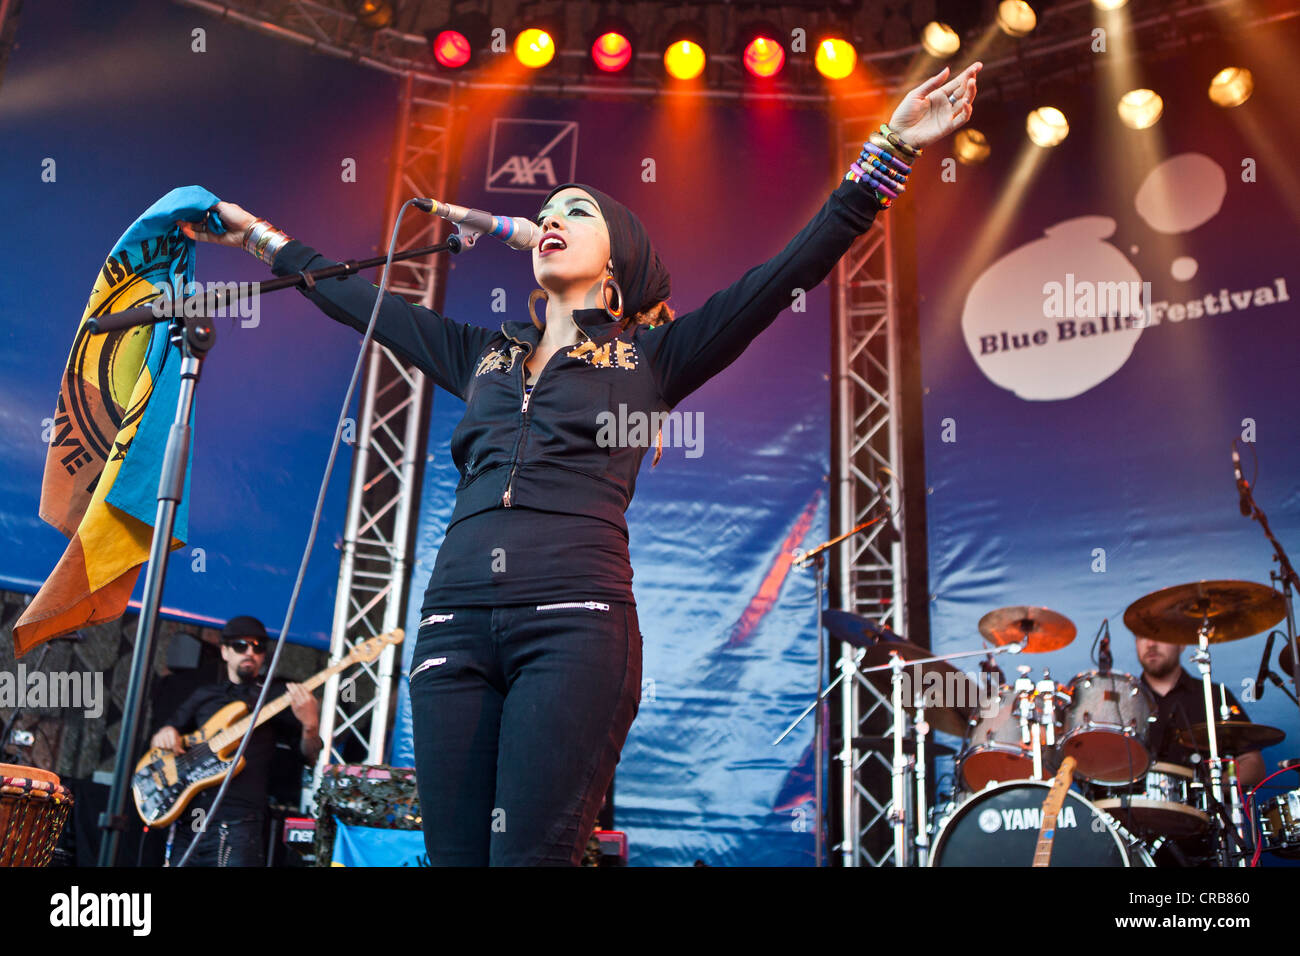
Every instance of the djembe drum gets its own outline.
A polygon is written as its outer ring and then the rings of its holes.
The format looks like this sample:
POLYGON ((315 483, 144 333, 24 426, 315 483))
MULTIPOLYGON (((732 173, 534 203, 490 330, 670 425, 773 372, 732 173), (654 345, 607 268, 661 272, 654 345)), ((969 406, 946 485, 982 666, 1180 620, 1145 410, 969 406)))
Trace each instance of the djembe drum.
POLYGON ((73 803, 72 795, 55 774, 36 768, 0 763, 0 866, 48 866, 73 803))

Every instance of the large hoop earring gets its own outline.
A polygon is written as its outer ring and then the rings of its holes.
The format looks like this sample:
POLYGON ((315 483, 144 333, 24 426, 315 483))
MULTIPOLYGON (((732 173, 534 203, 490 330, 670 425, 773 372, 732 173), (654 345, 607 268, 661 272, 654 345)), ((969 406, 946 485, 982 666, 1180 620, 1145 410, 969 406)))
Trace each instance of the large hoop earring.
POLYGON ((545 290, 539 288, 535 288, 530 295, 528 303, 528 311, 534 325, 539 329, 544 329, 544 323, 537 316, 535 312, 535 306, 538 300, 549 301, 549 297, 545 290))
POLYGON ((624 302, 621 289, 611 273, 607 273, 601 280, 601 297, 606 313, 610 316, 611 320, 618 321, 622 319, 624 308, 624 302), (618 305, 616 310, 609 308, 607 290, 612 287, 617 297, 618 305))

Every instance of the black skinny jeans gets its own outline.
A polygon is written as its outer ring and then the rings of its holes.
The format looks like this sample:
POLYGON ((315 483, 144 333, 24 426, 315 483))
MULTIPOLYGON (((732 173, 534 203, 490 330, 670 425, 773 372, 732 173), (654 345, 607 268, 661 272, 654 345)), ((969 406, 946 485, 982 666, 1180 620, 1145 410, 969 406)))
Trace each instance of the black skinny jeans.
POLYGON ((416 769, 426 847, 431 865, 579 865, 641 698, 641 640, 635 606, 617 603, 559 601, 543 605, 442 608, 427 614, 419 630, 409 679, 416 769))

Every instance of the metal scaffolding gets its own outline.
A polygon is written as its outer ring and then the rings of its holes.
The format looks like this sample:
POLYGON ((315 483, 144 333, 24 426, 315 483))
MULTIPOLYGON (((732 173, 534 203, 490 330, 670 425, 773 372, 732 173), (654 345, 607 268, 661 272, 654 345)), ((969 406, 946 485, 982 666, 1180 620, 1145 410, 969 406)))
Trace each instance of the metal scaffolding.
MULTIPOLYGON (((891 506, 893 517, 843 541, 835 550, 832 569, 839 586, 838 607, 892 627, 898 634, 907 634, 903 512, 899 506, 904 478, 902 472, 899 325, 890 215, 881 215, 837 264, 833 273, 834 467, 837 524, 831 535, 840 535, 891 506)), ((840 825, 837 851, 842 866, 898 864, 891 836, 890 760, 877 751, 858 749, 856 737, 885 734, 893 719, 893 708, 876 681, 857 672, 862 651, 840 642, 838 668, 843 677, 838 701, 841 749, 833 758, 838 760, 840 825)), ((835 131, 844 168, 855 158, 878 116, 840 120, 835 131)))
MULTIPOLYGON (((432 389, 422 373, 377 344, 371 346, 362 394, 331 641, 330 662, 346 657, 354 644, 399 626, 404 618, 409 587, 409 560, 432 389)), ((454 91, 448 84, 429 81, 408 73, 403 81, 383 239, 385 249, 398 210, 409 195, 443 197, 449 182, 454 91)), ((341 682, 337 674, 326 683, 321 718, 322 751, 314 770, 312 794, 318 789, 325 767, 332 763, 383 763, 393 704, 394 671, 401 649, 389 644, 375 662, 361 665, 341 682)), ((445 260, 426 257, 392 263, 389 290, 427 308, 440 308, 445 260)), ((450 224, 437 217, 406 217, 397 238, 397 252, 443 240, 450 224)))

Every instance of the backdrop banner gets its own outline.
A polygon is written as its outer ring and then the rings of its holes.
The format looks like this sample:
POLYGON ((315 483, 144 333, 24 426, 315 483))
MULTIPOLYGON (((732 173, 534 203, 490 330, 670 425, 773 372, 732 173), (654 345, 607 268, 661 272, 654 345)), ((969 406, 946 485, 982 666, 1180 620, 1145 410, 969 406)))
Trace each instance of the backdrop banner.
MULTIPOLYGON (((1096 666, 1094 637, 1108 621, 1117 671, 1142 673, 1123 613, 1132 602, 1157 589, 1199 580, 1238 579, 1268 584, 1273 551, 1258 525, 1239 514, 1230 453, 1235 439, 1261 506, 1294 559, 1300 556, 1300 429, 1296 416, 1300 279, 1294 252, 1300 181, 1287 160, 1300 145, 1295 111, 1274 112, 1261 95, 1230 111, 1216 107, 1204 94, 1214 70, 1188 61, 1163 67, 1164 118, 1148 131, 1128 130, 1096 89, 1066 107, 1070 136, 1057 147, 1043 150, 1026 142, 1023 122, 1034 103, 990 104, 979 124, 994 145, 992 159, 978 167, 956 166, 956 181, 945 180, 941 164, 919 164, 922 177, 910 194, 918 204, 918 250, 933 644, 944 653, 981 646, 976 624, 985 611, 1009 605, 1045 605, 1073 619, 1079 636, 1062 651, 1000 661, 1011 679, 1020 664, 1063 683, 1096 666)), ((1275 688, 1257 701, 1252 687, 1266 638, 1262 635, 1213 647, 1213 676, 1232 690, 1253 720, 1281 727, 1289 739, 1264 753, 1269 770, 1300 747, 1298 709, 1275 688)), ((1187 651, 1182 666, 1200 677, 1187 651)), ((1292 789, 1294 775, 1275 781, 1292 789)))
MULTIPOLYGON (((0 231, 0 255, 9 266, 0 280, 0 443, 5 455, 0 488, 0 587, 35 594, 61 559, 69 540, 39 518, 44 468, 53 443, 61 459, 76 452, 65 416, 55 410, 77 318, 116 238, 170 187, 198 183, 204 196, 233 202, 338 259, 371 256, 382 229, 398 90, 397 79, 161 0, 125 0, 114 5, 79 3, 75 17, 58 5, 27 4, 0 94, 0 169, 6 221, 22 226, 0 231), (160 81, 145 95, 121 59, 129 50, 143 50, 160 81), (211 56, 191 50, 195 27, 202 26, 211 56), (246 82, 255 71, 268 86, 246 82)), ((218 627, 235 615, 252 613, 278 632, 289 599, 345 386, 361 342, 358 333, 328 318, 296 292, 286 289, 215 321, 217 337, 196 392, 190 483, 176 536, 186 547, 172 554, 163 599, 163 615, 218 627)), ((347 507, 349 449, 342 450, 289 639, 321 647, 328 643, 339 567, 338 549, 347 507)), ((146 253, 169 254, 191 271, 197 254, 199 282, 250 283, 273 277, 266 266, 241 250, 207 244, 182 260, 187 241, 142 251, 134 234, 124 244, 133 272, 110 264, 98 283, 110 297, 136 285, 146 253)), ((123 482, 108 503, 152 523, 157 479, 135 481, 135 502, 122 500, 123 482)), ((167 427, 175 410, 175 386, 155 393, 148 408, 167 427)), ((97 399, 82 390, 68 412, 92 422, 97 399)), ((131 405, 130 385, 114 378, 116 405, 131 405)), ((117 576, 119 590, 131 592, 130 578, 117 576)))

